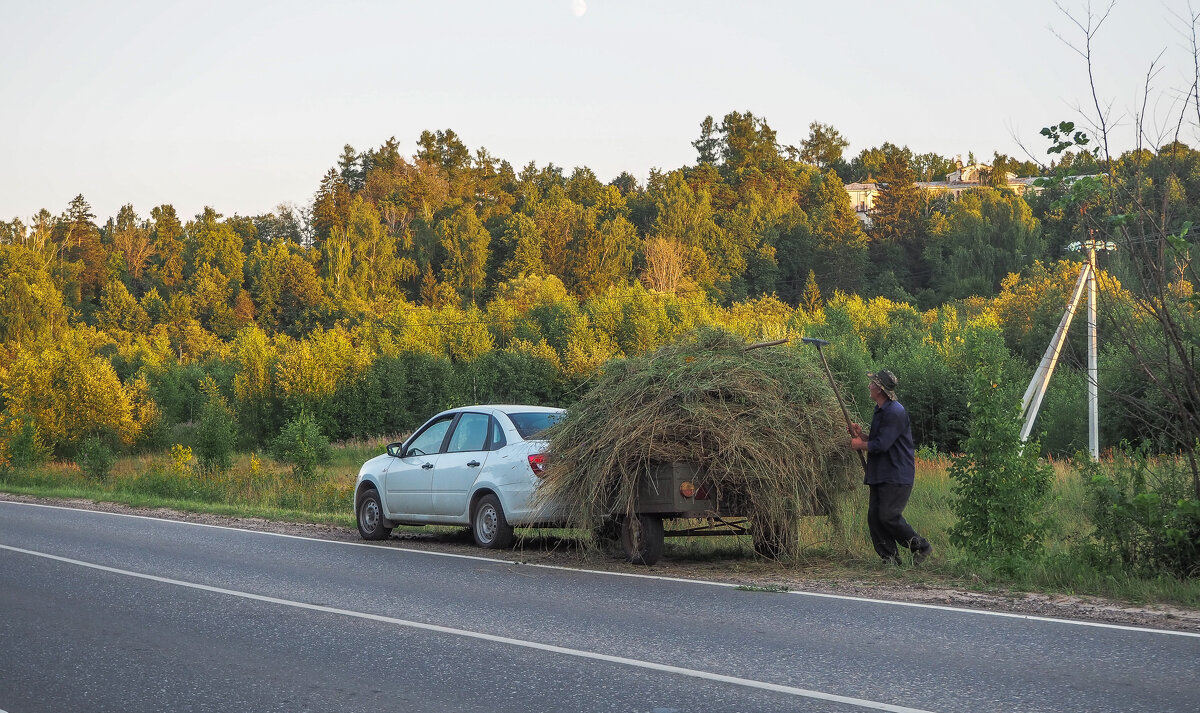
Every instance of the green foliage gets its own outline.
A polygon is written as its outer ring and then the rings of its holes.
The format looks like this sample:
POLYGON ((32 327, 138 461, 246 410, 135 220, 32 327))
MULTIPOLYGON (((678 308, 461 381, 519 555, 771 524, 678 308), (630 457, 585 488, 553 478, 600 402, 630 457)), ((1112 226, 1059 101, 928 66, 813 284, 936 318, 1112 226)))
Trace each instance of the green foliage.
POLYGON ((49 460, 51 454, 49 449, 43 442, 38 432, 36 424, 30 419, 19 419, 19 423, 16 428, 11 430, 7 446, 9 466, 16 469, 24 469, 38 466, 49 460))
POLYGON ((992 188, 980 188, 963 193, 959 199, 949 204, 943 221, 939 221, 924 251, 924 258, 932 273, 930 288, 936 293, 938 302, 975 295, 990 296, 996 293, 1005 277, 1024 268, 1046 252, 1038 221, 1025 201, 1009 191, 992 188))
POLYGON ((204 402, 200 410, 198 422, 194 436, 194 443, 201 469, 223 472, 231 468, 234 449, 238 438, 237 421, 226 400, 212 379, 207 377, 201 382, 201 389, 204 395, 204 402))
POLYGON ((800 158, 808 163, 814 164, 822 168, 829 167, 841 161, 843 150, 850 144, 838 131, 831 126, 814 121, 810 125, 810 134, 802 143, 801 147, 800 158))
POLYGON ((464 367, 463 374, 468 392, 467 400, 474 403, 508 403, 553 406, 562 404, 564 377, 556 362, 544 353, 516 348, 510 350, 490 352, 464 367))
POLYGON ((332 451, 329 441, 324 435, 316 421, 307 412, 302 412, 299 416, 286 423, 271 445, 272 455, 278 460, 292 465, 293 475, 302 482, 311 482, 314 478, 318 466, 328 464, 332 456, 332 451))
POLYGON ((42 256, 30 247, 0 244, 0 344, 28 342, 52 333, 66 324, 67 312, 62 292, 57 288, 42 256))
POLYGON ((202 391, 202 385, 206 379, 211 379, 219 386, 231 383, 234 375, 229 364, 214 360, 203 363, 171 361, 157 368, 149 370, 147 375, 150 391, 166 422, 171 425, 197 421, 205 398, 202 391))
POLYGON ((1048 465, 1038 462, 1038 446, 1032 442, 1024 446, 1020 441, 1020 403, 1015 394, 1002 388, 1005 352, 1002 340, 994 325, 972 324, 965 335, 972 371, 970 410, 970 435, 965 441, 963 454, 953 459, 948 475, 955 481, 955 512, 958 518, 950 533, 950 541, 982 559, 1005 563, 1014 568, 1039 554, 1042 546, 1041 509, 1053 478, 1053 471, 1048 465))
POLYGON ((1088 491, 1091 518, 1095 526, 1096 554, 1104 566, 1120 565, 1144 577, 1162 573, 1184 578, 1200 576, 1200 503, 1191 494, 1191 473, 1186 459, 1177 457, 1150 458, 1145 447, 1135 449, 1127 447, 1117 451, 1112 460, 1101 464, 1089 463, 1083 473, 1088 491))
POLYGON ((99 352, 106 342, 103 336, 88 328, 68 329, 58 341, 29 343, 13 351, 11 360, 0 360, 0 392, 9 413, 34 420, 39 438, 58 455, 69 457, 75 453, 81 440, 90 435, 112 434, 119 440, 129 443, 135 438, 139 425, 135 417, 135 395, 129 384, 122 384, 109 358, 99 352))
POLYGON ((1090 141, 1085 132, 1075 130, 1075 123, 1064 121, 1057 125, 1042 128, 1040 133, 1053 143, 1047 150, 1048 153, 1061 153, 1067 149, 1078 146, 1083 147, 1090 141))
POLYGON ((97 436, 90 436, 83 441, 76 456, 76 463, 85 474, 93 480, 102 482, 108 479, 117 456, 105 440, 97 436))
POLYGON ((947 354, 933 344, 914 340, 899 340, 879 362, 882 367, 893 371, 902 380, 903 392, 901 400, 910 418, 914 441, 936 451, 951 453, 960 451, 962 442, 967 436, 969 420, 967 402, 970 386, 970 372, 962 368, 964 360, 958 354, 947 354))

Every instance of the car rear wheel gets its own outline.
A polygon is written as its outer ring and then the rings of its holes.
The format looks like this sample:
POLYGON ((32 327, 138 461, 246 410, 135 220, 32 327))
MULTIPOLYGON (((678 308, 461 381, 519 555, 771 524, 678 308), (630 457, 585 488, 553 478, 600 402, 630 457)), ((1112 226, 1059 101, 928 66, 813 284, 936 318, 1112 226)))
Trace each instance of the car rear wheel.
POLYGON ((477 545, 482 548, 489 549, 501 549, 509 546, 513 539, 513 528, 508 524, 499 501, 495 495, 485 495, 476 505, 472 517, 472 534, 477 545))
POLYGON ((653 515, 638 515, 624 518, 621 529, 621 540, 627 560, 635 564, 652 565, 658 562, 663 553, 664 541, 663 519, 659 516, 653 515))
POLYGON ((380 540, 387 539, 390 535, 393 528, 385 526, 382 507, 377 490, 369 489, 361 496, 356 513, 357 526, 361 536, 368 540, 380 540))

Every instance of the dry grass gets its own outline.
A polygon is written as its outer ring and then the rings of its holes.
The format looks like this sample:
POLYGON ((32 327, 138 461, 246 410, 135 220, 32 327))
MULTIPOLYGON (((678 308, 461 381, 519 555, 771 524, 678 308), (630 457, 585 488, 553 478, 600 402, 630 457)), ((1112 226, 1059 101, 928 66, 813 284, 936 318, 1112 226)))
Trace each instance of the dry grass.
POLYGON ((607 364, 588 393, 568 410, 568 417, 548 431, 553 458, 538 496, 570 504, 574 523, 592 530, 606 519, 635 514, 638 486, 659 463, 686 462, 699 468, 698 482, 719 499, 721 515, 749 516, 760 536, 778 545, 787 558, 799 555, 798 522, 800 515, 829 513, 834 503, 861 478, 861 470, 850 449, 841 410, 812 349, 777 347, 747 351, 738 336, 708 329, 647 356, 607 364))

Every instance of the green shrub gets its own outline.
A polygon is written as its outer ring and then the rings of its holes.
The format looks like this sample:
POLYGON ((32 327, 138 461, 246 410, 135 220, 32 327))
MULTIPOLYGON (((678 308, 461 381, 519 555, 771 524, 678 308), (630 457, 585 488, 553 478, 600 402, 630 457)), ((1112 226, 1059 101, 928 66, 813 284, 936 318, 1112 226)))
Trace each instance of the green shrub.
POLYGON ((1149 458, 1146 447, 1135 449, 1126 448, 1118 452, 1109 464, 1090 464, 1084 469, 1098 555, 1103 564, 1119 564, 1137 574, 1150 575, 1165 573, 1184 578, 1200 575, 1200 502, 1192 497, 1189 466, 1180 458, 1149 458))
POLYGON ((999 331, 991 327, 973 325, 967 329, 967 346, 975 366, 969 404, 970 434, 964 443, 964 453, 953 460, 948 472, 955 485, 954 509, 958 519, 950 534, 951 541, 979 558, 1016 565, 1041 553, 1043 526, 1040 519, 1043 503, 1053 480, 1053 470, 1049 465, 1038 461, 1039 446, 1036 442, 1020 443, 1020 400, 1011 391, 1001 388, 1005 350, 999 331))
POLYGON ((20 426, 10 438, 8 445, 9 465, 15 469, 23 469, 37 466, 48 461, 50 457, 50 451, 41 440, 35 423, 30 419, 22 419, 20 426))
POLYGON ((167 449, 175 441, 171 440, 172 429, 162 417, 154 419, 145 425, 138 437, 135 445, 139 452, 148 453, 159 452, 167 449))
POLYGON ((306 412, 302 412, 299 416, 286 424, 272 443, 272 455, 279 461, 291 464, 294 476, 303 482, 311 482, 314 478, 317 466, 329 463, 332 457, 332 449, 328 440, 323 434, 315 419, 306 412))
MULTIPOLYGON (((943 355, 935 345, 916 341, 899 343, 887 353, 880 363, 897 374, 903 385, 903 404, 910 418, 914 442, 938 451, 949 453, 961 450, 962 441, 966 437, 968 417, 967 396, 970 391, 970 374, 963 371, 959 364, 943 355)), ((849 383, 862 383, 860 374, 858 379, 849 383)))
POLYGON ((82 471, 91 479, 102 482, 107 480, 116 459, 116 455, 106 442, 101 437, 92 436, 85 439, 81 445, 76 457, 75 461, 82 471))
POLYGON ((238 435, 235 417, 212 378, 205 378, 201 387, 206 397, 200 411, 199 419, 194 435, 194 445, 200 466, 204 470, 223 472, 228 471, 232 465, 232 459, 238 435))

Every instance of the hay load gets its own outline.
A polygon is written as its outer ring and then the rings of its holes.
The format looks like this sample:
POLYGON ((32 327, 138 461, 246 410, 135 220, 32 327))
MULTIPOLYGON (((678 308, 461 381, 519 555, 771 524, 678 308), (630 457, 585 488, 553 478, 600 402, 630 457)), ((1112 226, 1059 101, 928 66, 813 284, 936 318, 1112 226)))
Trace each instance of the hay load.
POLYGON ((645 357, 630 358, 606 365, 584 397, 568 409, 568 417, 548 431, 551 459, 539 497, 567 504, 573 521, 583 528, 598 529, 607 522, 636 516, 639 486, 660 464, 685 463, 693 465, 697 484, 716 498, 716 516, 749 517, 757 540, 772 543, 773 554, 793 557, 798 554, 797 523, 802 514, 827 514, 836 497, 861 479, 861 468, 850 449, 841 410, 814 351, 798 345, 748 350, 738 336, 705 329, 645 357))

